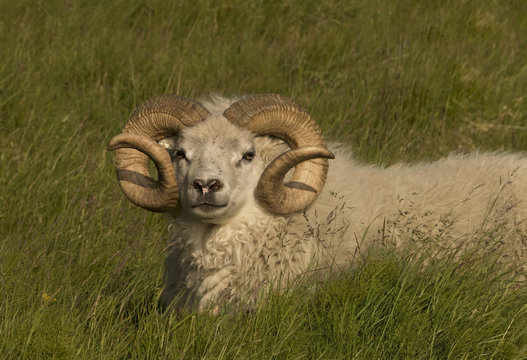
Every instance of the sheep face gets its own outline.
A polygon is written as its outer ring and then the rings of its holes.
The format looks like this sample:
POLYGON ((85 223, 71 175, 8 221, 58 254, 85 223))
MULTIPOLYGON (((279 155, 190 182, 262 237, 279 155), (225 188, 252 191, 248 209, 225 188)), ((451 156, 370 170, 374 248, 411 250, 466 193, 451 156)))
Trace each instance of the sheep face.
MULTIPOLYGON (((285 215, 304 210, 314 201, 324 186, 328 168, 328 160, 335 157, 327 148, 319 127, 309 114, 293 101, 275 94, 254 95, 234 102, 223 99, 203 104, 175 95, 168 94, 151 99, 136 109, 119 135, 113 137, 108 145, 110 151, 116 151, 115 161, 118 179, 122 190, 133 203, 149 211, 174 213, 178 208, 180 194, 177 177, 174 173, 172 160, 157 142, 163 143, 167 147, 172 140, 167 138, 178 134, 183 138, 189 138, 172 148, 177 160, 187 160, 186 166, 181 166, 188 182, 181 192, 186 198, 186 206, 196 205, 191 213, 215 222, 235 212, 242 205, 233 198, 252 192, 248 198, 256 199, 261 208, 273 214, 285 215), (261 176, 247 178, 243 193, 238 195, 236 189, 228 188, 216 175, 231 177, 244 175, 242 171, 231 171, 228 175, 220 174, 222 161, 206 152, 216 151, 226 157, 231 170, 235 164, 241 168, 240 151, 242 160, 252 163, 253 153, 248 145, 255 135, 257 139, 268 136, 278 138, 286 142, 291 150, 280 154, 268 166, 253 173, 261 176), (211 132, 202 134, 208 141, 195 137, 189 129, 186 135, 181 135, 189 126, 211 132), (153 161, 158 171, 158 179, 152 179, 147 164, 148 157, 153 161), (199 191, 201 195, 188 196, 191 179, 193 189, 199 191), (294 167, 290 182, 283 184, 284 176, 294 167), (196 153, 195 149, 204 143, 209 144, 196 153), (234 133, 242 134, 244 140, 238 141, 234 133), (212 120, 216 125, 199 125, 212 120), (205 207, 217 208, 204 213, 205 207), (198 177, 204 168, 205 178, 198 177), (184 142, 191 150, 183 149, 184 142), (219 141, 220 135, 225 137, 224 141, 219 141), (214 214, 223 214, 219 218, 214 214), (257 179, 257 187, 253 186, 257 179)), ((232 184, 236 185, 236 180, 232 180, 232 184)))
POLYGON ((233 217, 249 202, 254 198, 253 194, 263 167, 262 160, 257 156, 254 141, 254 135, 221 117, 209 119, 199 123, 192 127, 185 128, 177 138, 173 139, 169 147, 175 168, 179 191, 181 210, 202 222, 218 224, 226 223, 229 219, 233 217))

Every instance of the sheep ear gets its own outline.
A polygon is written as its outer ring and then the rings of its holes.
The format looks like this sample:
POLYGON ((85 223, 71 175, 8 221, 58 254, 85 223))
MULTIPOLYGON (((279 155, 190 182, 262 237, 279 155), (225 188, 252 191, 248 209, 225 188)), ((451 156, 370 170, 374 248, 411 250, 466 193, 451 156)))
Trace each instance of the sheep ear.
POLYGON ((166 149, 166 150, 169 154, 172 160, 174 160, 177 143, 178 136, 174 136, 174 137, 165 138, 159 141, 158 143, 166 149))

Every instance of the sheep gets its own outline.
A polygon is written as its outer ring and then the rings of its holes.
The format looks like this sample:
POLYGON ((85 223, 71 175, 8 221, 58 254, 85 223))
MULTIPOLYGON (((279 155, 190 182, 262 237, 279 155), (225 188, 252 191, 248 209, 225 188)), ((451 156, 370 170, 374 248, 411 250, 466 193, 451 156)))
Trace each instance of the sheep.
POLYGON ((217 311, 228 304, 250 308, 269 287, 278 289, 308 274, 324 275, 347 268, 373 244, 390 244, 397 247, 415 237, 442 240, 438 245, 461 248, 488 231, 493 231, 506 249, 505 256, 524 272, 521 263, 527 255, 527 202, 527 157, 521 154, 497 153, 454 154, 435 162, 385 167, 363 164, 355 159, 349 147, 336 143, 326 143, 318 126, 308 113, 293 101, 280 96, 268 94, 236 99, 215 97, 201 103, 175 95, 166 95, 152 99, 138 108, 129 120, 122 133, 111 140, 108 149, 116 152, 116 167, 119 183, 126 196, 135 204, 150 211, 168 213, 170 241, 166 261, 165 287, 160 297, 162 308, 170 307, 217 311), (148 157, 156 164, 158 180, 152 178, 147 167, 148 157))

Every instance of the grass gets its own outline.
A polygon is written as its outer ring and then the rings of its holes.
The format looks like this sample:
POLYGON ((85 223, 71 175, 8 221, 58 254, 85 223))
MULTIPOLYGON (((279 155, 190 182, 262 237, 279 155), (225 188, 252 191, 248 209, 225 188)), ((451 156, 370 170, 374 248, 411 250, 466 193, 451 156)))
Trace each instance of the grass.
POLYGON ((450 261, 421 269, 405 256, 374 254, 346 274, 329 281, 308 297, 300 285, 285 295, 273 294, 253 313, 217 316, 190 314, 178 316, 160 315, 155 306, 161 288, 166 230, 163 216, 146 213, 127 202, 116 184, 111 155, 105 150, 108 140, 120 130, 134 107, 154 95, 171 92, 194 98, 213 93, 229 95, 274 92, 297 99, 315 117, 329 137, 352 144, 358 158, 375 163, 436 159, 452 151, 527 150, 527 4, 522 1, 331 1, 140 1, 65 1, 4 0, 0 2, 0 292, 0 359, 242 358, 284 358, 361 359, 384 358, 470 359, 475 358, 527 359, 527 289, 511 287, 510 276, 489 260, 460 268, 450 261))

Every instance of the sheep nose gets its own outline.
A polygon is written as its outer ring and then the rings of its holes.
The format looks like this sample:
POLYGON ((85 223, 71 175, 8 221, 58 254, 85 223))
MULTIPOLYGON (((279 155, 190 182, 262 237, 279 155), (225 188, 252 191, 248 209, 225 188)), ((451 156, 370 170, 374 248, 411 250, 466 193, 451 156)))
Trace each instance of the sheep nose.
POLYGON ((197 190, 204 194, 208 193, 209 192, 214 192, 220 190, 223 186, 221 181, 217 179, 211 179, 207 181, 206 181, 199 179, 195 179, 193 182, 193 188, 197 190))

